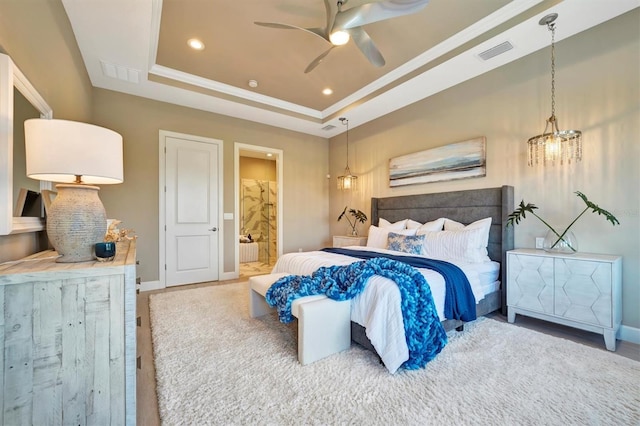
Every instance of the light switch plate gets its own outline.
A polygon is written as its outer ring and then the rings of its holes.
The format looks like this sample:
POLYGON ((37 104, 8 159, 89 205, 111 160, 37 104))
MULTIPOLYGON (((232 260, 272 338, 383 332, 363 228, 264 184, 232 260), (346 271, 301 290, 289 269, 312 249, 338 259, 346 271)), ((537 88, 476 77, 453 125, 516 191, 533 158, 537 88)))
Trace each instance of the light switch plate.
POLYGON ((232 213, 224 213, 223 216, 224 220, 233 220, 234 218, 234 214, 232 213))
POLYGON ((542 249, 543 247, 544 238, 542 237, 536 237, 535 242, 535 248, 538 249, 542 249))

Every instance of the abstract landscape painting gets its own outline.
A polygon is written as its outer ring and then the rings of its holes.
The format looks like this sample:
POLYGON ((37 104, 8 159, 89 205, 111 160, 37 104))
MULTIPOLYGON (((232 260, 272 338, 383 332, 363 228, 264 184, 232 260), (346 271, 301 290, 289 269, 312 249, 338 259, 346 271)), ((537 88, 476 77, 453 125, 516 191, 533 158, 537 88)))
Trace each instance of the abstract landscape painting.
POLYGON ((390 187, 431 182, 462 179, 486 176, 486 137, 481 137, 470 140, 451 144, 390 159, 389 166, 389 177, 390 187))

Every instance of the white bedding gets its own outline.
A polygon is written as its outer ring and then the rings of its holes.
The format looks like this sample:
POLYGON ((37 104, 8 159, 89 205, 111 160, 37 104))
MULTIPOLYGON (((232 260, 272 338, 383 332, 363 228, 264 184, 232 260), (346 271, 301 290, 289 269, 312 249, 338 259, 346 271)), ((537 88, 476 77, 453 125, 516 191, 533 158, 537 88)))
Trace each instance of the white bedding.
MULTIPOLYGON (((363 292, 353 299, 351 305, 351 320, 365 327, 366 334, 389 371, 393 373, 409 358, 402 316, 399 290, 394 282, 384 277, 374 276, 368 282, 363 292)), ((290 253, 281 256, 274 267, 273 273, 281 272, 299 275, 309 275, 322 266, 346 265, 363 259, 320 251, 290 253)), ((498 262, 489 262, 478 264, 451 262, 462 269, 469 281, 477 303, 495 288, 495 283, 499 268, 498 262)), ((444 278, 437 272, 426 269, 418 269, 425 278, 430 287, 439 317, 444 320, 444 307, 445 287, 444 278)), ((357 246, 346 248, 402 255, 407 254, 388 250, 357 246)))

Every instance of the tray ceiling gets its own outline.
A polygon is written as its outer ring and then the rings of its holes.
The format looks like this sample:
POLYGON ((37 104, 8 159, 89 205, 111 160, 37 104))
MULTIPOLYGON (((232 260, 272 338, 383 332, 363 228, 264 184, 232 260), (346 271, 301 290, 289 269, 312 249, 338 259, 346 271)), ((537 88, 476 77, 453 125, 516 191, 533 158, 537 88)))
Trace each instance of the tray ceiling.
MULTIPOLYGON (((343 131, 338 116, 348 116, 352 128, 550 45, 548 30, 537 23, 541 17, 552 12, 559 13, 555 39, 559 41, 639 6, 640 0, 563 0, 431 0, 425 8, 414 14, 369 24, 365 28, 385 58, 386 65, 379 68, 372 66, 352 42, 336 48, 310 73, 304 74, 305 67, 329 46, 322 39, 302 31, 267 28, 255 25, 254 21, 278 22, 304 27, 324 27, 326 18, 324 0, 258 0, 247 2, 212 0, 62 0, 68 15, 88 72, 94 86, 213 112, 324 137, 331 137, 343 131), (480 54, 507 42, 514 48, 487 60, 481 59, 480 54), (204 42, 205 50, 197 51, 187 46, 187 39, 198 38, 204 42), (321 93, 326 87, 334 91, 328 96, 321 93), (256 80, 257 88, 249 87, 249 80, 256 80)), ((362 0, 348 0, 344 10, 367 2, 362 0)))

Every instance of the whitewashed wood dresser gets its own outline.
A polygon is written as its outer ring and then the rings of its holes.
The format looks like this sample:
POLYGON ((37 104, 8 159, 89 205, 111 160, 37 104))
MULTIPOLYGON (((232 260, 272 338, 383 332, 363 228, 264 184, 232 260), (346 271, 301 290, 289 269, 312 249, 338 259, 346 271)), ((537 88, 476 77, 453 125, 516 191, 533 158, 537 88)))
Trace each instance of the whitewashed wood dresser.
POLYGON ((618 256, 585 253, 567 254, 548 253, 542 250, 518 249, 507 252, 507 290, 508 322, 513 323, 517 314, 524 315, 602 334, 607 350, 616 351, 616 335, 621 325, 622 314, 621 310, 622 300, 621 288, 622 266, 622 258, 618 256))
POLYGON ((2 380, 0 391, 0 425, 37 425, 60 424, 89 425, 134 425, 136 420, 136 316, 135 241, 118 242, 116 258, 109 262, 55 263, 56 252, 50 250, 35 254, 19 261, 0 264, 0 369, 2 380))

